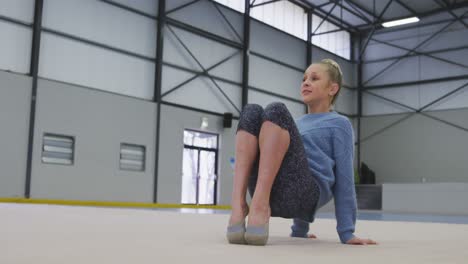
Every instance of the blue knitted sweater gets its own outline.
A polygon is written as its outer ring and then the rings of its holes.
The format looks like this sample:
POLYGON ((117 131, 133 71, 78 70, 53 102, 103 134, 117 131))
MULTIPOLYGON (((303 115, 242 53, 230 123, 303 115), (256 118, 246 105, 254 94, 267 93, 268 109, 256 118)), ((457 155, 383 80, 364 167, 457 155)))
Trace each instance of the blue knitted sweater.
MULTIPOLYGON (((320 188, 320 197, 318 202, 317 209, 323 206, 334 197, 335 208, 335 212, 337 223, 337 231, 341 242, 345 243, 350 239, 354 237, 357 207, 354 180, 353 160, 354 148, 354 139, 352 125, 348 119, 334 111, 331 112, 307 114, 296 120, 296 123, 303 141, 308 161, 309 166, 320 188)), ((309 223, 299 219, 294 219, 292 230, 292 236, 306 237, 309 227, 309 223)))

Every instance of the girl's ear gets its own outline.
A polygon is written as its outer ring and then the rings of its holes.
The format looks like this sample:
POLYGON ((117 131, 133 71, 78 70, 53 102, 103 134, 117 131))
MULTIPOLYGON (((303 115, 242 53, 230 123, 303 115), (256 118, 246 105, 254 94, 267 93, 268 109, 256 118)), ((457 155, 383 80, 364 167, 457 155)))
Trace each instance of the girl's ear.
POLYGON ((331 96, 333 96, 338 92, 339 88, 337 83, 333 82, 331 84, 331 88, 329 94, 331 96))

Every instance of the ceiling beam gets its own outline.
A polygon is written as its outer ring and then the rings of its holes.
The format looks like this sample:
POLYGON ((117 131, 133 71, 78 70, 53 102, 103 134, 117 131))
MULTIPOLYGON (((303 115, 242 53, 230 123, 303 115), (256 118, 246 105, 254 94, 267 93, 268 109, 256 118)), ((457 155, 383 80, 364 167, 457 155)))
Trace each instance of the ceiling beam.
MULTIPOLYGON (((322 18, 323 19, 326 15, 328 13, 321 9, 317 6, 305 0, 288 0, 291 2, 302 7, 307 10, 311 10, 314 14, 322 18)), ((329 18, 334 19, 328 21, 338 27, 351 32, 358 32, 359 30, 353 25, 352 25, 345 21, 333 15, 329 15, 329 18), (343 25, 345 26, 347 27, 343 27, 343 25)))
POLYGON ((448 3, 444 1, 441 4, 439 0, 434 0, 437 4, 443 8, 447 9, 446 10, 452 17, 457 18, 460 23, 461 23, 466 27, 464 28, 468 28, 468 24, 463 21, 463 19, 456 17, 458 16, 454 13, 452 11, 449 4, 446 4, 448 3))
POLYGON ((364 15, 355 9, 354 10, 349 8, 350 7, 344 6, 343 1, 347 1, 345 0, 330 0, 329 4, 335 3, 344 10, 345 10, 349 13, 355 16, 364 21, 371 22, 373 22, 364 15))
POLYGON ((395 0, 395 1, 407 10, 414 16, 417 16, 418 15, 416 11, 412 8, 410 7, 406 4, 400 0, 395 0))
MULTIPOLYGON (((436 14, 442 12, 446 12, 448 8, 441 8, 429 11, 420 13, 417 13, 418 18, 422 18, 436 14)), ((379 24, 381 23, 374 23, 370 24, 366 24, 358 25, 355 27, 360 31, 369 29, 376 25, 377 26, 381 25, 379 24)), ((451 5, 451 10, 466 7, 468 7, 468 1, 451 5)), ((402 17, 398 17, 392 18, 392 20, 396 20, 401 19, 408 18, 408 16, 400 16, 402 17)))
POLYGON ((351 3, 349 3, 351 2, 347 0, 343 0, 348 3, 348 5, 358 13, 360 18, 368 22, 368 23, 372 23, 372 19, 371 21, 367 16, 362 13, 360 9, 351 3))
POLYGON ((370 16, 375 20, 377 17, 371 12, 365 8, 361 5, 351 0, 346 0, 349 4, 354 5, 356 7, 360 9, 366 13, 370 16))

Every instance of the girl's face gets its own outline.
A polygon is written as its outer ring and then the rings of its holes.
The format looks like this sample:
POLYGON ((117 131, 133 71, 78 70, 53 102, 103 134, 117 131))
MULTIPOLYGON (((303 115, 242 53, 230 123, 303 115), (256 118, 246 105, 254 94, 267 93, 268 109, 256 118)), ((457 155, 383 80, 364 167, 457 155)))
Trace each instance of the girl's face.
POLYGON ((325 67, 319 64, 313 64, 305 71, 301 87, 301 94, 303 102, 308 105, 313 104, 321 104, 324 102, 330 103, 332 97, 338 90, 338 86, 336 83, 332 83, 328 74, 325 67))

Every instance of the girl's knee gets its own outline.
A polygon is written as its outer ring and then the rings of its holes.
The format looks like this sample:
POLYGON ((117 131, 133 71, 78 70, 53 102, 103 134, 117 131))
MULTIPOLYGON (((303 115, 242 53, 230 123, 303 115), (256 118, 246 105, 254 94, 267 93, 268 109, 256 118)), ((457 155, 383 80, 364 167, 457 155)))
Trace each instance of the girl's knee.
POLYGON ((288 128, 291 124, 291 122, 294 122, 285 104, 280 102, 273 102, 275 103, 270 103, 265 109, 265 120, 268 120, 276 124, 285 129, 289 129, 288 128))
POLYGON ((242 110, 240 119, 247 119, 254 122, 254 123, 259 122, 261 122, 263 117, 264 111, 264 110, 260 105, 256 104, 246 104, 242 110))
POLYGON ((256 113, 258 112, 262 113, 264 111, 263 107, 257 104, 246 104, 242 110, 242 112, 252 112, 256 113))
POLYGON ((237 130, 242 129, 256 136, 260 135, 259 134, 260 128, 263 122, 264 112, 264 110, 260 105, 256 104, 246 104, 242 110, 239 121, 237 130))

